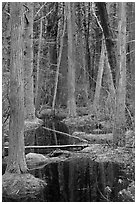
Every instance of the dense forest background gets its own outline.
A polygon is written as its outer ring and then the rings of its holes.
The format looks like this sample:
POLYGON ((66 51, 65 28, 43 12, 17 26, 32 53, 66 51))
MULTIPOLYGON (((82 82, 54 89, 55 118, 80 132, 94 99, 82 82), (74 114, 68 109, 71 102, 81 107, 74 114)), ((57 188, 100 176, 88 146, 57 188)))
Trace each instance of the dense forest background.
MULTIPOLYGON (((64 2, 41 2, 37 3, 24 3, 24 29, 23 40, 24 58, 24 87, 26 96, 24 96, 25 114, 25 118, 34 117, 34 108, 40 111, 45 107, 51 107, 56 106, 57 109, 61 108, 66 111, 68 116, 75 116, 79 114, 79 110, 82 111, 81 106, 85 112, 95 113, 97 119, 100 114, 107 118, 114 121, 115 109, 115 92, 118 92, 119 75, 122 75, 122 86, 125 88, 120 88, 123 94, 119 94, 119 98, 125 97, 118 100, 121 105, 120 109, 124 108, 121 118, 125 117, 126 127, 134 128, 135 76, 135 4, 131 2, 126 3, 125 8, 120 8, 120 4, 115 2, 103 3, 84 2, 72 3, 68 9, 64 2), (121 11, 126 13, 121 16, 121 11), (125 69, 125 77, 122 69, 125 69)), ((11 50, 11 29, 10 8, 9 3, 4 2, 2 8, 2 51, 3 63, 2 67, 3 83, 3 95, 2 99, 3 125, 7 119, 10 107, 9 98, 9 82, 11 62, 10 58, 11 50)))

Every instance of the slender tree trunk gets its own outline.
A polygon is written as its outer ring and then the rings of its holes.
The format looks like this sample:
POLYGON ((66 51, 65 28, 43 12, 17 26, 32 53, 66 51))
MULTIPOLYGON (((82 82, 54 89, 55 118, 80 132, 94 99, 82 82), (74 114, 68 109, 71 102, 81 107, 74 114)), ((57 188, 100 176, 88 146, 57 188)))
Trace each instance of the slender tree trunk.
POLYGON ((10 80, 10 112, 9 133, 9 152, 8 161, 7 165, 6 172, 15 173, 25 173, 27 170, 27 166, 25 161, 24 146, 24 82, 23 77, 24 79, 23 68, 23 31, 24 27, 23 22, 24 21, 23 16, 23 7, 22 3, 16 2, 12 2, 11 5, 11 59, 10 80))
MULTIPOLYGON (((100 18, 100 23, 102 27, 105 38, 106 43, 106 47, 108 55, 108 60, 112 71, 113 77, 114 83, 115 81, 116 77, 115 75, 117 66, 117 61, 115 49, 115 44, 114 44, 112 32, 110 28, 108 14, 106 6, 106 2, 98 2, 96 3, 98 10, 98 14, 100 18)), ((116 84, 115 82, 114 84, 114 85, 116 84)))
POLYGON ((97 79, 96 83, 96 87, 94 99, 93 105, 95 110, 97 109, 95 108, 97 108, 99 104, 99 100, 101 87, 102 79, 104 64, 105 56, 105 52, 104 43, 102 40, 102 47, 101 52, 99 65, 97 79))
POLYGON ((76 116, 76 111, 75 94, 75 42, 74 37, 75 29, 74 10, 75 12, 74 3, 70 3, 68 2, 66 3, 67 15, 67 19, 68 37, 68 66, 69 64, 68 73, 68 105, 69 115, 72 116, 76 116))
POLYGON ((81 96, 82 94, 83 100, 79 102, 78 97, 77 100, 81 106, 84 105, 88 106, 88 86, 86 68, 85 51, 84 45, 85 41, 82 36, 83 35, 82 22, 82 11, 80 3, 78 1, 77 5, 78 13, 78 31, 76 35, 77 35, 76 53, 76 79, 77 83, 76 84, 76 92, 78 96, 79 92, 81 96))
MULTIPOLYGON (((85 4, 83 8, 84 16, 83 24, 84 28, 85 42, 85 47, 86 49, 85 54, 86 68, 88 75, 89 89, 91 90, 92 88, 93 82, 92 75, 93 77, 93 72, 92 72, 93 70, 91 68, 91 56, 89 44, 89 29, 90 21, 89 16, 90 14, 88 10, 88 17, 87 15, 86 8, 85 4), (87 19, 89 20, 86 20, 87 19)), ((90 8, 89 6, 88 8, 90 8)))
POLYGON ((109 93, 107 101, 110 103, 108 104, 110 108, 111 113, 110 113, 113 118, 114 114, 115 104, 116 91, 114 86, 112 74, 109 62, 108 61, 108 55, 106 49, 106 44, 105 47, 105 57, 106 55, 105 60, 105 69, 107 78, 107 82, 109 90, 109 93))
POLYGON ((120 2, 119 5, 119 16, 118 35, 118 68, 117 81, 116 98, 115 117, 114 123, 113 136, 114 144, 115 146, 120 145, 122 145, 122 147, 125 143, 125 135, 124 137, 125 129, 125 107, 126 89, 126 3, 120 2))
POLYGON ((35 118, 34 100, 34 96, 33 87, 34 89, 33 80, 33 3, 29 2, 24 4, 27 6, 27 10, 25 13, 25 24, 24 41, 24 100, 25 112, 25 116, 24 114, 25 119, 30 119, 30 120, 35 118))
POLYGON ((61 40, 62 52, 60 61, 59 78, 57 89, 57 99, 56 104, 57 102, 58 106, 62 106, 67 107, 68 95, 67 81, 68 81, 67 75, 68 71, 68 38, 67 27, 66 16, 64 19, 64 26, 63 35, 61 40))
POLYGON ((115 97, 115 87, 114 86, 112 74, 109 62, 108 61, 108 56, 106 51, 105 64, 107 76, 107 81, 110 93, 112 97, 115 97))
POLYGON ((57 42, 58 26, 58 2, 57 2, 55 3, 54 3, 53 7, 53 11, 51 16, 49 17, 48 22, 47 29, 48 27, 47 31, 48 29, 47 35, 49 43, 48 50, 49 48, 49 56, 50 66, 50 70, 52 73, 50 80, 51 88, 51 95, 49 103, 52 107, 52 104, 54 95, 55 83, 55 79, 57 67, 57 42))
POLYGON ((41 19, 40 23, 40 27, 39 42, 38 48, 37 63, 37 75, 36 84, 35 103, 35 107, 36 113, 37 111, 40 107, 41 98, 42 86, 43 77, 44 73, 42 71, 42 67, 40 67, 41 50, 42 48, 41 49, 42 45, 42 19, 41 19))
POLYGON ((52 106, 53 111, 55 107, 55 104, 57 96, 57 90, 59 79, 59 73, 61 64, 61 60, 63 52, 63 47, 64 39, 66 28, 66 20, 65 18, 64 24, 62 37, 61 38, 60 47, 58 59, 57 67, 55 81, 55 85, 53 97, 52 106))
POLYGON ((43 96, 45 92, 44 93, 45 87, 45 83, 44 79, 46 78, 47 70, 49 65, 48 64, 49 60, 48 59, 48 49, 46 41, 42 35, 43 31, 43 20, 41 19, 42 23, 41 21, 40 26, 39 43, 38 49, 37 62, 37 81, 36 86, 35 103, 35 112, 37 113, 38 109, 39 111, 41 107, 42 106, 44 101, 44 97, 43 96))

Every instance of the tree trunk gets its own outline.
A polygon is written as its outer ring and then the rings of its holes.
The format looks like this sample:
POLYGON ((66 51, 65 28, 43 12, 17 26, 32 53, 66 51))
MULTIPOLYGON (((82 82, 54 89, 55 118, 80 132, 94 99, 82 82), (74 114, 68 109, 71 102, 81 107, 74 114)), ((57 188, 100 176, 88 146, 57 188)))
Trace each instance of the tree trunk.
POLYGON ((42 70, 42 66, 40 69, 40 63, 42 44, 42 23, 43 25, 42 20, 41 18, 40 24, 40 28, 39 41, 38 48, 37 63, 37 71, 36 84, 35 99, 35 107, 36 113, 37 111, 40 107, 41 100, 42 84, 44 72, 43 74, 42 70))
POLYGON ((46 41, 47 40, 43 38, 45 37, 42 37, 44 21, 45 20, 41 19, 40 26, 39 43, 38 49, 37 62, 37 81, 36 85, 35 102, 35 111, 39 110, 44 103, 44 99, 45 100, 43 96, 44 96, 46 88, 46 77, 48 70, 49 65, 48 64, 49 60, 48 59, 48 47, 46 41))
POLYGON ((82 22, 82 11, 80 3, 78 1, 77 5, 78 13, 78 31, 76 35, 77 35, 76 53, 76 85, 77 101, 77 105, 83 106, 87 106, 88 104, 88 84, 87 80, 86 65, 85 54, 85 50, 84 45, 85 41, 82 36, 83 35, 82 22), (78 97, 79 94, 83 100, 81 101, 78 97))
POLYGON ((34 89, 33 82, 33 3, 29 2, 24 4, 27 6, 27 10, 25 13, 25 21, 24 44, 24 96, 25 116, 24 114, 25 119, 30 119, 30 120, 35 118, 34 100, 34 96, 33 87, 34 89))
POLYGON ((115 117, 114 123, 113 136, 114 144, 115 146, 120 145, 122 145, 122 147, 125 143, 125 135, 124 137, 125 129, 125 107, 126 89, 126 3, 120 2, 119 5, 119 16, 118 35, 118 58, 118 68, 117 81, 116 98, 115 117))
POLYGON ((67 2, 66 4, 67 14, 67 19, 68 37, 68 104, 69 116, 76 116, 76 111, 75 94, 75 42, 74 38, 75 30, 75 22, 74 17, 75 19, 74 13, 75 9, 74 7, 74 3, 71 3, 67 2))
POLYGON ((102 27, 105 38, 106 43, 106 47, 108 55, 108 60, 112 71, 113 77, 114 83, 116 78, 116 76, 115 75, 117 66, 117 62, 115 50, 115 44, 114 44, 112 32, 110 28, 108 15, 106 7, 106 3, 104 2, 98 2, 96 3, 98 10, 98 14, 100 18, 100 23, 102 27))
POLYGON ((57 2, 52 6, 54 6, 53 9, 52 15, 50 15, 50 17, 48 19, 47 32, 48 30, 47 35, 49 43, 49 54, 50 68, 50 72, 52 72, 50 79, 51 95, 49 103, 51 107, 52 105, 54 95, 55 83, 55 79, 57 67, 57 42, 58 26, 58 2, 57 2))
POLYGON ((27 167, 25 159, 24 148, 24 82, 23 77, 24 79, 23 70, 23 31, 24 27, 23 22, 24 21, 23 16, 23 7, 22 3, 16 2, 12 2, 11 5, 11 59, 10 80, 10 112, 9 133, 9 151, 8 162, 6 170, 6 172, 13 173, 24 173, 27 171, 27 167))
POLYGON ((85 44, 86 51, 85 52, 85 57, 86 65, 88 76, 89 87, 90 91, 92 89, 93 81, 93 69, 91 67, 91 56, 89 42, 89 32, 90 18, 89 20, 90 14, 90 6, 88 6, 88 13, 87 15, 86 9, 86 5, 84 5, 83 10, 84 14, 84 18, 83 23, 84 28, 85 44))
POLYGON ((105 55, 104 43, 102 40, 102 47, 101 52, 99 65, 97 79, 96 83, 96 87, 94 99, 93 105, 95 110, 97 109, 95 108, 97 108, 99 104, 99 100, 101 87, 102 78, 104 65, 105 55))
POLYGON ((58 105, 59 106, 67 107, 68 93, 67 87, 67 83, 68 79, 67 80, 68 68, 68 38, 66 17, 64 20, 64 29, 66 29, 62 32, 64 33, 62 37, 64 39, 61 39, 62 45, 61 44, 62 48, 62 51, 60 63, 59 76, 59 78, 57 90, 57 100, 56 102, 58 105))
POLYGON ((105 60, 105 64, 107 77, 107 81, 110 93, 112 97, 115 97, 115 87, 114 86, 112 74, 109 62, 108 61, 108 56, 106 50, 106 45, 105 48, 106 55, 105 60))
POLYGON ((63 31, 61 39, 59 53, 57 67, 55 80, 55 84, 53 97, 52 106, 52 110, 54 110, 55 106, 55 104, 57 96, 57 92, 58 88, 57 90, 58 86, 59 78, 59 73, 61 64, 61 60, 63 52, 64 37, 65 36, 66 26, 66 19, 65 17, 63 31))

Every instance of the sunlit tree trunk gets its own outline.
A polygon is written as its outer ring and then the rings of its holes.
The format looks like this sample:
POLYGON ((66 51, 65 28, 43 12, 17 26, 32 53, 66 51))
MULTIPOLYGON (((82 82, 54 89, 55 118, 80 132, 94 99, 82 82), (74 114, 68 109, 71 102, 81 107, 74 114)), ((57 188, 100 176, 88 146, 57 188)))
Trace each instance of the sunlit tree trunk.
POLYGON ((16 2, 12 2, 11 5, 11 58, 10 79, 10 112, 9 133, 9 152, 8 161, 7 165, 6 172, 15 173, 23 173, 27 171, 27 166, 25 161, 24 146, 24 82, 23 77, 24 79, 23 68, 23 31, 24 27, 23 20, 24 22, 23 15, 23 7, 22 3, 16 2))
POLYGON ((25 3, 26 7, 25 8, 25 23, 24 28, 25 26, 24 33, 24 104, 25 108, 24 115, 25 119, 34 119, 35 117, 34 101, 33 82, 33 3, 29 2, 30 3, 25 3))
POLYGON ((67 2, 66 4, 67 14, 67 19, 68 37, 68 105, 69 115, 72 116, 76 116, 76 111, 75 94, 75 42, 74 38, 75 28, 75 16, 74 12, 75 10, 74 3, 70 2, 72 3, 67 2))
POLYGON ((119 15, 118 34, 118 45, 117 43, 118 50, 117 48, 118 56, 118 70, 117 77, 116 98, 115 117, 114 124, 113 135, 114 145, 124 145, 125 143, 125 139, 124 135, 125 131, 125 107, 126 89, 126 3, 124 2, 120 2, 119 5, 119 15))

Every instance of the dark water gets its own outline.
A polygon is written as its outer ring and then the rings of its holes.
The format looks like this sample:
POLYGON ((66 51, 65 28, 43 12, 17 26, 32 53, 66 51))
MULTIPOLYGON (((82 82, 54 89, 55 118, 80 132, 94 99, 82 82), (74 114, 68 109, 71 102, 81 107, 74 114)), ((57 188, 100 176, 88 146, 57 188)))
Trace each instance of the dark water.
POLYGON ((50 164, 40 169, 34 170, 30 172, 37 177, 42 179, 47 182, 47 187, 43 193, 43 201, 54 202, 116 202, 120 201, 118 198, 118 193, 121 189, 126 188, 129 183, 128 182, 126 177, 118 164, 107 162, 97 162, 93 161, 87 156, 83 157, 82 155, 74 158, 69 158, 68 160, 58 163, 50 164), (119 179, 122 179, 124 181, 124 185, 119 183, 119 179))

